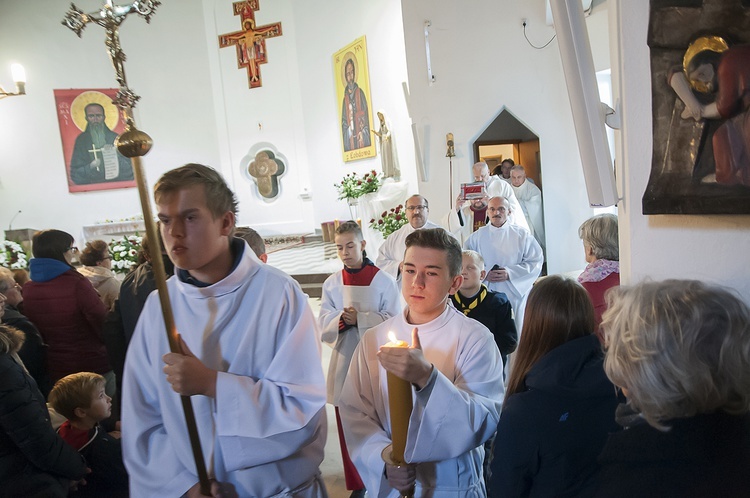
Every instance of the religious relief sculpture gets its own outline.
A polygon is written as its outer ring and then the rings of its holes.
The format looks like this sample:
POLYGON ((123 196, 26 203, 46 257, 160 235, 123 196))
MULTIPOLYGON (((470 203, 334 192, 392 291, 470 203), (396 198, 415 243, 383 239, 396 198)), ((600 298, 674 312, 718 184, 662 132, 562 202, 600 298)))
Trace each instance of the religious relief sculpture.
POLYGON ((651 174, 642 202, 644 214, 750 214, 750 100, 746 97, 750 92, 750 4, 745 0, 698 0, 686 3, 682 0, 662 0, 651 3, 648 42, 651 52, 651 76, 653 124, 653 150, 651 174))
POLYGON ((274 199, 279 193, 279 178, 285 171, 285 166, 283 161, 276 157, 276 156, 271 150, 262 150, 255 155, 255 159, 248 164, 247 171, 252 177, 256 185, 261 196, 267 199, 274 199))
POLYGON ((745 102, 744 97, 750 90, 750 45, 730 47, 723 38, 716 36, 701 36, 690 44, 685 54, 682 67, 670 74, 669 83, 686 107, 680 117, 697 121, 712 120, 704 123, 706 139, 711 141, 710 148, 707 143, 696 160, 694 175, 701 181, 715 181, 721 184, 730 185, 739 183, 750 186, 750 102, 745 102), (713 149, 713 158, 703 157, 713 149), (716 169, 712 171, 710 158, 715 164, 716 169))
POLYGON ((267 62, 265 39, 282 36, 281 22, 257 27, 253 12, 259 10, 258 0, 247 0, 233 3, 233 15, 240 15, 243 30, 225 34, 219 36, 219 47, 223 48, 235 45, 237 52, 238 68, 247 67, 248 75, 248 83, 250 89, 262 86, 262 82, 259 65, 267 62))
POLYGON ((385 116, 383 111, 378 111, 377 114, 380 124, 378 131, 372 130, 372 133, 376 135, 378 139, 381 157, 381 165, 384 178, 393 178, 398 182, 400 178, 400 170, 398 162, 398 158, 395 147, 395 143, 392 134, 387 125, 385 116))

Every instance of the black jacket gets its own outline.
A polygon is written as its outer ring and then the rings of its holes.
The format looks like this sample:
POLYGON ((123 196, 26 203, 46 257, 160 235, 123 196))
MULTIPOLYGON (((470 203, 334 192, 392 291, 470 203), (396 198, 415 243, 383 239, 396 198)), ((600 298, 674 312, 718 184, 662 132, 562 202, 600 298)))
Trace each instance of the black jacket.
POLYGON ((51 425, 45 402, 34 381, 9 354, 0 354, 0 497, 67 497, 69 481, 82 478, 86 470, 84 459, 57 435, 51 425))
POLYGON ((600 486, 597 496, 606 497, 636 497, 691 498, 716 497, 729 498, 750 496, 750 414, 734 415, 719 412, 712 414, 704 414, 669 421, 670 430, 665 432, 659 431, 644 422, 609 437, 600 458, 602 469, 600 486))
MULTIPOLYGON (((487 327, 493 335, 496 343, 505 363, 507 355, 515 351, 518 339, 518 336, 513 316, 511 305, 505 294, 501 292, 488 291, 485 299, 480 302, 476 307, 469 312, 467 316, 478 321, 487 327)), ((462 308, 455 295, 451 295, 451 299, 455 307, 461 312, 462 308)), ((462 302, 473 298, 465 298, 461 295, 462 302)))
POLYGON ((49 393, 52 387, 51 381, 47 371, 46 362, 46 354, 47 346, 44 342, 38 330, 34 324, 16 308, 6 303, 5 308, 5 313, 2 319, 2 323, 9 325, 23 332, 25 336, 25 341, 21 349, 18 354, 27 370, 36 382, 45 399, 49 393))
POLYGON ((503 408, 494 445, 489 494, 494 497, 536 496, 543 497, 563 496, 574 497, 593 496, 597 487, 599 468, 597 460, 608 434, 619 429, 614 417, 618 399, 613 385, 603 371, 603 354, 598 339, 593 334, 566 343, 554 349, 541 358, 532 368, 525 379, 526 390, 510 396, 503 408))

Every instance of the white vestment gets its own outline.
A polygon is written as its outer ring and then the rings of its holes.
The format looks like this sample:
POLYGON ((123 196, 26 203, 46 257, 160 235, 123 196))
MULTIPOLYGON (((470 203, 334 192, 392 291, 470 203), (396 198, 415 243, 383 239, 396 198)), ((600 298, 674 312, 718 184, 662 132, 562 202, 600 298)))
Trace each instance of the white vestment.
POLYGON ((443 219, 443 227, 455 237, 456 237, 462 246, 463 246, 468 238, 473 232, 474 213, 469 204, 467 204, 461 208, 461 219, 455 209, 451 209, 447 215, 443 219), (461 223, 463 220, 463 226, 461 223))
MULTIPOLYGON (((417 480, 415 496, 444 497, 486 497, 482 473, 484 452, 482 444, 495 432, 504 395, 502 359, 491 333, 480 322, 466 317, 452 306, 447 305, 445 311, 433 321, 416 326, 425 358, 434 365, 433 376, 427 386, 414 394, 414 407, 410 418, 404 460, 416 464, 417 480)), ((398 492, 390 487, 384 473, 385 465, 381 457, 382 450, 391 442, 391 429, 386 372, 377 359, 378 348, 389 341, 387 333, 392 330, 397 338, 411 343, 411 332, 414 327, 405 320, 408 310, 366 332, 355 352, 342 394, 339 408, 349 452, 372 498, 399 497, 398 492)))
POLYGON ((378 271, 369 285, 344 285, 343 276, 344 269, 327 278, 323 285, 318 323, 322 333, 322 341, 330 345, 333 349, 329 366, 327 381, 327 401, 337 406, 352 357, 361 337, 369 329, 398 314, 401 309, 400 293, 394 278, 383 271, 378 271), (339 333, 339 323, 344 307, 354 307, 357 311, 357 323, 355 327, 350 327, 339 333))
POLYGON ((485 269, 489 272, 495 264, 507 270, 510 279, 503 282, 484 282, 491 291, 505 292, 518 318, 523 316, 522 303, 541 272, 543 261, 543 254, 541 248, 529 231, 507 222, 499 228, 489 225, 481 228, 472 234, 465 244, 465 248, 473 250, 481 254, 485 262, 485 269))
MULTIPOLYGON (((386 272, 398 280, 399 274, 399 266, 403 260, 406 247, 405 243, 406 237, 417 230, 407 223, 389 236, 381 246, 379 250, 377 259, 375 263, 377 267, 386 272)), ((428 220, 421 229, 443 228, 438 225, 428 220)))
POLYGON ((520 187, 511 186, 522 208, 529 225, 530 231, 544 251, 545 245, 545 234, 541 190, 527 179, 523 183, 520 187))
MULTIPOLYGON (((326 493, 319 480, 319 465, 322 460, 326 435, 325 388, 321 362, 320 338, 306 297, 292 279, 281 271, 261 263, 246 243, 236 267, 225 279, 206 287, 198 287, 172 276, 167 283, 177 329, 193 354, 208 367, 218 371, 215 398, 198 395, 191 397, 208 473, 219 481, 232 483, 241 497, 296 496, 321 496, 326 493)), ((169 351, 158 295, 155 291, 149 296, 129 346, 124 374, 122 409, 122 444, 124 461, 130 477, 130 494, 135 497, 180 497, 198 481, 179 395, 173 391, 165 377, 162 356, 169 351)))
POLYGON ((488 197, 504 197, 508 199, 510 205, 511 213, 508 219, 511 223, 522 227, 527 230, 531 230, 526 219, 523 215, 523 211, 510 183, 500 180, 493 176, 491 176, 486 187, 488 197))

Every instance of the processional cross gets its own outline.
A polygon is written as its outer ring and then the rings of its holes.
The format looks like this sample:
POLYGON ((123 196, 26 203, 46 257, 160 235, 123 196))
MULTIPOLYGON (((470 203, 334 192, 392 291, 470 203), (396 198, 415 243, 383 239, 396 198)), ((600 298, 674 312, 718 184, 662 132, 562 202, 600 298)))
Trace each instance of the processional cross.
MULTIPOLYGON (((134 175, 137 185, 148 239, 152 241, 158 240, 156 225, 153 218, 148 189, 141 159, 150 149, 153 142, 149 136, 136 128, 132 111, 140 97, 127 86, 124 67, 126 57, 120 45, 118 28, 130 13, 135 13, 142 17, 149 23, 152 15, 161 2, 157 0, 136 0, 130 4, 114 5, 112 0, 107 0, 99 11, 87 14, 72 4, 61 23, 81 37, 81 33, 88 23, 94 23, 104 28, 106 33, 105 44, 119 84, 119 90, 113 103, 125 113, 127 124, 126 131, 116 139, 115 145, 123 156, 131 158, 134 175)), ((159 244, 150 244, 150 252, 152 267, 164 318, 165 327, 171 352, 184 353, 181 349, 166 285, 166 276, 159 244)), ((189 396, 181 396, 182 406, 201 490, 202 495, 210 496, 210 487, 192 405, 189 396)))
POLYGON ((256 88, 262 86, 262 81, 259 65, 267 62, 265 39, 283 35, 280 22, 257 27, 254 12, 259 10, 259 0, 245 0, 233 3, 233 15, 240 15, 242 30, 230 33, 219 35, 219 44, 220 48, 236 45, 238 68, 247 67, 249 88, 256 88))

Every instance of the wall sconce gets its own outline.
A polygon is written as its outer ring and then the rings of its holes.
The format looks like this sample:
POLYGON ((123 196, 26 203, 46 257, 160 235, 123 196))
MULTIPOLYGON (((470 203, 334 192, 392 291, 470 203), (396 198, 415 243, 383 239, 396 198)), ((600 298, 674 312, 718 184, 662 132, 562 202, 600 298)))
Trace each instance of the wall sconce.
POLYGON ((26 77, 25 71, 22 65, 16 63, 11 65, 11 72, 13 80, 16 86, 16 92, 7 92, 0 84, 0 99, 10 96, 14 96, 25 95, 26 93, 25 89, 26 77))

